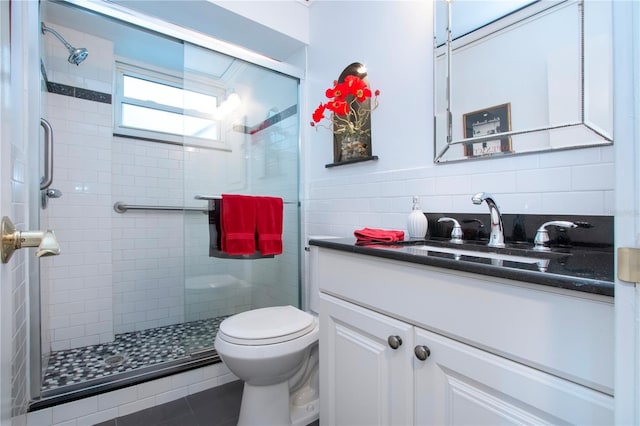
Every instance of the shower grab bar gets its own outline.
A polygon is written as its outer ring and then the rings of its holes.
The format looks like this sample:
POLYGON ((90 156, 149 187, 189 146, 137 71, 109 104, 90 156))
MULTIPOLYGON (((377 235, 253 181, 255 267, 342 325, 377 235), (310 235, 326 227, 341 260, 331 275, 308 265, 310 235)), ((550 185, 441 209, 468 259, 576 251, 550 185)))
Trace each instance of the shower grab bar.
POLYGON ((41 190, 45 190, 52 184, 53 180, 53 134, 52 127, 48 121, 41 117, 40 123, 44 130, 44 161, 44 176, 41 177, 40 188, 41 190))
POLYGON ((192 207, 174 206, 165 206, 143 205, 131 205, 123 203, 118 201, 119 202, 114 203, 113 209, 118 213, 124 213, 128 210, 150 210, 173 211, 189 211, 204 212, 208 212, 207 208, 192 207))

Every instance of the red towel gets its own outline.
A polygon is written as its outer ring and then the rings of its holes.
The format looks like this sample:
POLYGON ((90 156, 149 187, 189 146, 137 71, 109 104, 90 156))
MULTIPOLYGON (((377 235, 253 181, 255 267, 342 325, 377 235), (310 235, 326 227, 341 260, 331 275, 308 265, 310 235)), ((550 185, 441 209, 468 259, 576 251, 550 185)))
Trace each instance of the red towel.
POLYGON ((283 250, 282 238, 283 224, 283 202, 282 198, 272 197, 256 197, 257 230, 258 248, 262 255, 272 255, 281 254, 283 250))
POLYGON ((368 228, 364 228, 359 230, 354 231, 354 235, 359 242, 365 241, 368 242, 389 242, 402 241, 404 238, 404 232, 399 230, 389 230, 368 228))
POLYGON ((221 250, 231 255, 241 255, 254 254, 256 249, 255 237, 256 227, 256 206, 255 197, 242 195, 228 194, 223 194, 221 204, 221 250))

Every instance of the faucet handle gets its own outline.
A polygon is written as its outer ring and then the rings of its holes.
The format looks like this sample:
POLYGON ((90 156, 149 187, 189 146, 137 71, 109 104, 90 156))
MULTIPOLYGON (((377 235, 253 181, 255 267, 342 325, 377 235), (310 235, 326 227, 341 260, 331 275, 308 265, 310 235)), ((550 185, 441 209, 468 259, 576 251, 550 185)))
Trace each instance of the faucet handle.
POLYGON ((0 223, 0 232, 2 239, 2 243, 0 247, 0 258, 2 263, 7 263, 16 250, 26 247, 38 247, 36 254, 37 257, 56 255, 60 254, 60 247, 54 233, 50 230, 44 231, 18 231, 13 224, 8 216, 4 216, 0 223))
POLYGON ((451 237, 450 242, 458 244, 463 244, 463 233, 461 227, 459 223, 456 219, 449 217, 443 217, 437 220, 438 223, 442 222, 447 221, 453 222, 453 229, 451 233, 451 237))
POLYGON ((548 244, 550 239, 546 226, 557 226, 567 228, 575 228, 579 226, 573 222, 567 221, 549 221, 540 226, 537 231, 534 240, 534 250, 541 251, 550 251, 548 244))

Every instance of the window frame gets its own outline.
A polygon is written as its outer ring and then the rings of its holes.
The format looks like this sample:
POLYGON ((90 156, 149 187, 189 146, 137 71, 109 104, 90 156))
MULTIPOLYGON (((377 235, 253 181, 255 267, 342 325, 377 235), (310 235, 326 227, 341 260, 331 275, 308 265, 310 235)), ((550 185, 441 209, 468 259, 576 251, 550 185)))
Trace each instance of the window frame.
POLYGON ((144 80, 163 85, 216 97, 218 108, 225 99, 226 91, 221 84, 212 79, 199 76, 182 76, 177 73, 155 67, 134 64, 123 60, 116 60, 115 71, 114 121, 113 126, 114 136, 128 137, 166 143, 227 150, 231 150, 224 137, 225 133, 224 120, 217 118, 219 139, 213 139, 174 133, 161 132, 156 130, 135 128, 123 125, 123 104, 130 105, 199 118, 213 119, 211 115, 198 111, 169 106, 124 96, 124 77, 126 76, 144 80))

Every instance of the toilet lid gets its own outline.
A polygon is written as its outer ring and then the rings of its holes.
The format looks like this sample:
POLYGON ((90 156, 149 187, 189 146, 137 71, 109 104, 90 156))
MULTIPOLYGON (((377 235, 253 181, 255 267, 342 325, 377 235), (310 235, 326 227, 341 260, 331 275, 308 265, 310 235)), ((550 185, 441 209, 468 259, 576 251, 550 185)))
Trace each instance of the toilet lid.
POLYGON ((294 339, 311 331, 316 326, 313 316, 292 306, 277 306, 246 311, 232 316, 224 320, 220 325, 218 332, 221 338, 231 343, 250 345, 272 344, 294 339))

